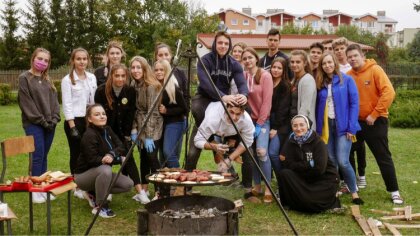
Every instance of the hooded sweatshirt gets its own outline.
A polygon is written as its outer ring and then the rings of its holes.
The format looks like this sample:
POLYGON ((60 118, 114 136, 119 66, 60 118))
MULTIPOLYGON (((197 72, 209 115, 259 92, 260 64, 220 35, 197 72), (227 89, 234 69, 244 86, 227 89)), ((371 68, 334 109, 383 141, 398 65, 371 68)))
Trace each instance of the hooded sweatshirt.
POLYGON ((388 77, 382 68, 378 65, 374 59, 366 59, 363 67, 358 70, 351 69, 347 74, 353 77, 356 83, 358 89, 360 106, 359 113, 359 120, 365 120, 370 115, 375 119, 381 116, 384 117, 388 117, 388 109, 391 105, 395 96, 395 92, 393 87, 388 77))
MULTIPOLYGON (((212 46, 212 51, 205 55, 201 59, 205 67, 209 73, 213 82, 214 82, 221 96, 228 95, 230 94, 230 84, 233 79, 237 86, 239 94, 248 95, 248 91, 245 79, 243 73, 243 69, 239 62, 238 62, 229 55, 232 48, 232 43, 229 38, 229 48, 226 54, 222 57, 219 56, 216 50, 216 36, 212 46)), ((217 101, 219 100, 218 96, 216 92, 213 88, 211 84, 201 63, 198 63, 197 68, 197 73, 199 81, 199 87, 198 85, 197 93, 204 96, 209 98, 213 101, 217 101)))

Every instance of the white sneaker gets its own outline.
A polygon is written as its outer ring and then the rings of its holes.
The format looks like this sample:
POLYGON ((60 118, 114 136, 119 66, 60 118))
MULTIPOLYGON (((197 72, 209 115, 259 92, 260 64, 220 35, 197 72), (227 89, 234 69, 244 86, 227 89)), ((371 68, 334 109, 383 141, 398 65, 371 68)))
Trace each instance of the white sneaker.
POLYGON ((83 194, 83 190, 82 190, 78 188, 76 188, 73 193, 74 197, 76 197, 80 199, 85 199, 83 194))
POLYGON ((32 195, 32 202, 35 203, 44 203, 46 202, 46 198, 44 198, 43 193, 35 192, 33 192, 32 195))
POLYGON ((134 195, 132 199, 133 199, 141 203, 142 204, 146 204, 150 202, 150 200, 147 195, 147 193, 143 190, 141 190, 139 194, 134 195))
POLYGON ((159 198, 159 192, 155 192, 155 196, 150 200, 153 201, 160 199, 159 198))
POLYGON ((111 202, 112 200, 112 196, 113 198, 112 194, 109 194, 107 198, 107 201, 111 202))

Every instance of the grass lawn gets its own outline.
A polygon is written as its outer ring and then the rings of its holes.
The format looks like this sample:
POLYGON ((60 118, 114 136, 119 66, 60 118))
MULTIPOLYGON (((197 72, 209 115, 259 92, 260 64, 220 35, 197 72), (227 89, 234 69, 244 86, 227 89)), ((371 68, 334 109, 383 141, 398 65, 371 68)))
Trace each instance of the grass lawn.
MULTIPOLYGON (((391 128, 389 134, 389 143, 395 164, 401 193, 405 200, 405 204, 413 206, 413 212, 420 213, 420 186, 416 181, 420 181, 419 171, 420 167, 419 155, 420 151, 420 129, 395 129, 391 128)), ((347 195, 340 198, 342 203, 347 209, 345 214, 337 215, 329 213, 313 214, 305 214, 289 210, 286 212, 300 235, 332 235, 359 235, 364 234, 353 219, 350 212, 351 197, 347 195)), ((242 218, 240 218, 239 227, 241 235, 256 234, 272 235, 285 234, 293 234, 285 219, 276 204, 252 204, 246 202, 242 218)), ((116 212, 117 217, 110 219, 98 219, 90 234, 108 234, 112 235, 121 234, 136 234, 137 221, 136 210, 144 207, 130 198, 134 195, 134 190, 128 193, 115 195, 111 204, 112 209, 116 212)), ((366 173, 368 186, 360 191, 360 196, 366 202, 361 208, 362 213, 366 218, 371 217, 378 219, 381 215, 372 213, 368 209, 377 209, 390 211, 394 206, 390 200, 390 194, 387 193, 377 165, 372 155, 368 152, 368 161, 366 173)), ((69 172, 69 150, 63 127, 63 121, 57 127, 52 149, 49 154, 49 170, 60 170, 64 172, 69 172)), ((16 193, 14 194, 5 194, 5 200, 14 211, 19 218, 12 223, 13 234, 29 234, 28 193, 16 193)), ((25 135, 21 126, 20 111, 17 105, 0 106, 0 140, 7 138, 25 135)), ((92 215, 87 201, 72 197, 72 234, 83 234, 92 220, 92 215)), ((62 194, 52 204, 52 234, 66 234, 66 195, 62 194)), ((241 198, 243 193, 240 189, 229 187, 199 187, 202 194, 222 197, 233 200, 241 198)), ((46 204, 34 204, 35 220, 34 225, 35 229, 34 234, 46 234, 46 204)), ((26 173, 27 163, 25 158, 14 158, 9 160, 9 165, 6 178, 11 180, 26 173)), ((216 168, 208 151, 202 153, 198 168, 211 170, 216 168)), ((399 230, 403 234, 419 235, 420 230, 399 230)), ((139 164, 138 154, 135 150, 136 163, 139 164)), ((390 234, 388 230, 382 229, 382 233, 390 234)), ((275 186, 275 179, 272 184, 275 186)))

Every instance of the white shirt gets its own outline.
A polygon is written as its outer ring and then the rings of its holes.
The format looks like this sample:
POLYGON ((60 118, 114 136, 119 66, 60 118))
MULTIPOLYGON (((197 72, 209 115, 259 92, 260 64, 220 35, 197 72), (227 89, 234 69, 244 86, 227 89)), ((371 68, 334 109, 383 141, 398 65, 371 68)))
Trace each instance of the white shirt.
POLYGON ((350 70, 352 69, 351 65, 348 63, 344 65, 340 64, 339 63, 339 68, 340 72, 341 72, 345 74, 350 70))
POLYGON ((335 112, 334 103, 332 95, 332 84, 328 84, 327 88, 328 94, 327 92, 327 97, 328 113, 328 118, 333 119, 335 119, 335 112))
POLYGON ((72 120, 76 117, 84 117, 86 113, 86 107, 89 105, 94 104, 94 97, 97 87, 96 78, 94 74, 85 71, 86 79, 80 80, 75 71, 73 71, 74 81, 75 79, 75 85, 72 84, 69 75, 66 75, 62 80, 61 86, 62 96, 62 100, 63 112, 66 120, 72 120))
MULTIPOLYGON (((210 137, 210 136, 214 134, 223 137, 235 135, 237 134, 233 125, 228 121, 229 119, 225 113, 224 109, 221 102, 213 102, 208 105, 205 113, 205 117, 199 128, 197 133, 194 139, 194 143, 197 148, 204 149, 204 145, 210 137)), ((236 125, 244 140, 245 144, 249 147, 251 146, 254 140, 253 136, 255 129, 251 117, 245 110, 244 113, 240 118, 235 124, 236 125)))

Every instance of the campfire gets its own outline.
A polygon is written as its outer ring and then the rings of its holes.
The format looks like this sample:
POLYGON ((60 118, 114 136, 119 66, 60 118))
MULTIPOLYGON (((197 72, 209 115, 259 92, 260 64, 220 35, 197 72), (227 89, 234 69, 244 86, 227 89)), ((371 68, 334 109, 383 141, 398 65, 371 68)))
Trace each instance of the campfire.
POLYGON ((156 212, 156 214, 162 217, 173 218, 177 219, 190 218, 209 218, 217 216, 221 216, 227 214, 227 211, 221 211, 216 207, 211 208, 207 209, 203 209, 202 207, 195 205, 196 206, 185 208, 187 209, 175 210, 170 209, 160 212, 156 212))
POLYGON ((138 226, 137 233, 140 235, 148 234, 153 235, 238 235, 238 211, 232 201, 223 198, 208 196, 194 196, 180 196, 165 198, 153 201, 145 205, 145 209, 140 209, 137 211, 138 217, 138 226))

